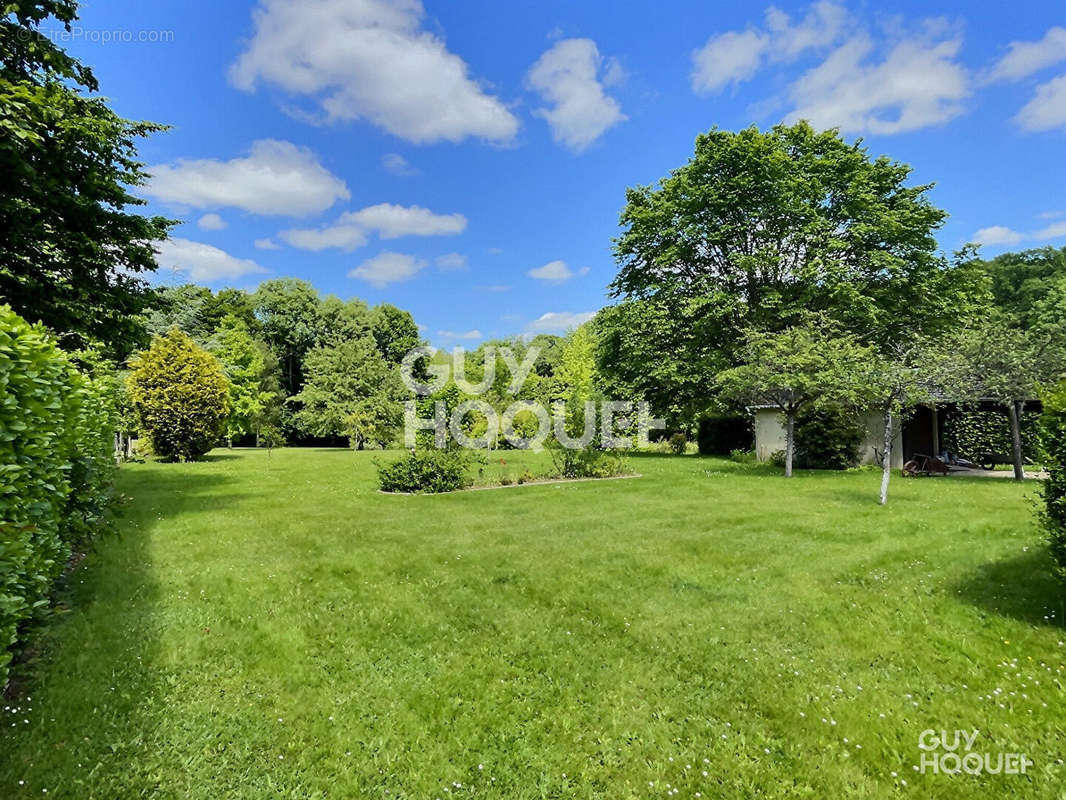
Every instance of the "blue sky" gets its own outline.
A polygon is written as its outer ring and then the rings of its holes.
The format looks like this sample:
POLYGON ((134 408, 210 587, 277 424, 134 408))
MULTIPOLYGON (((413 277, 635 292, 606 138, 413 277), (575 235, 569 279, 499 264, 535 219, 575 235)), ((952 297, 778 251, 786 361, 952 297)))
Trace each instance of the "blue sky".
POLYGON ((574 2, 499 3, 475 0, 294 0, 146 2, 139 0, 90 0, 64 46, 92 66, 118 113, 173 126, 140 147, 156 178, 145 190, 153 210, 185 220, 164 248, 160 281, 252 288, 266 277, 294 276, 310 280, 322 291, 411 309, 432 342, 444 346, 525 332, 558 332, 607 303, 606 286, 615 274, 610 247, 627 186, 655 181, 689 157, 695 135, 714 126, 733 129, 807 117, 820 127, 839 126, 849 140, 862 135, 871 151, 913 164, 915 182, 936 182, 933 200, 952 214, 939 239, 948 252, 973 239, 985 241, 984 253, 1066 242, 1066 9, 1060 0, 848 3, 574 2))

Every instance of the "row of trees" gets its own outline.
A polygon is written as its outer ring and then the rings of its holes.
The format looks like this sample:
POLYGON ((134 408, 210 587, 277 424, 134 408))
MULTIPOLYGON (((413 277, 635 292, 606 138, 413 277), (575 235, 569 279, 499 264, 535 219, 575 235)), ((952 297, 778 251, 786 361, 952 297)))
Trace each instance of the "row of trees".
POLYGON ((861 141, 848 144, 834 131, 819 132, 804 124, 735 132, 714 130, 697 138, 694 157, 656 185, 630 188, 614 250, 620 269, 610 289, 620 301, 597 315, 598 365, 609 394, 645 399, 676 429, 689 428, 698 416, 761 404, 779 408, 787 422, 786 474, 791 473, 794 418, 805 406, 831 404, 881 409, 885 423, 885 474, 881 501, 886 497, 893 425, 900 413, 922 401, 996 399, 1009 410, 1017 476, 1023 475, 1019 418, 1026 404, 1066 368, 1066 251, 1043 250, 982 261, 970 247, 948 258, 938 252, 934 237, 947 215, 928 200, 929 185, 909 185, 910 167, 884 157, 870 158, 861 141))

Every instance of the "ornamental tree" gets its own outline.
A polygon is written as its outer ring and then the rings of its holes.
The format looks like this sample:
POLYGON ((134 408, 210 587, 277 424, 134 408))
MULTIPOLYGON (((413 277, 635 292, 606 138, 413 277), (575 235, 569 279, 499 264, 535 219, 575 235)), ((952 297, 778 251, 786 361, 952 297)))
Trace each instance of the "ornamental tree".
POLYGON ((215 356, 198 345, 186 334, 174 327, 163 336, 155 337, 149 348, 131 359, 127 388, 141 434, 147 437, 155 454, 169 461, 196 461, 220 442, 230 410, 230 387, 221 365, 215 356))
POLYGON ((786 436, 785 475, 791 478, 795 445, 795 420, 801 410, 817 402, 855 404, 860 403, 862 366, 872 357, 872 350, 860 344, 853 337, 828 331, 825 320, 814 319, 777 333, 747 331, 742 352, 743 364, 719 373, 716 382, 723 397, 746 406, 763 406, 775 409, 784 416, 786 436))

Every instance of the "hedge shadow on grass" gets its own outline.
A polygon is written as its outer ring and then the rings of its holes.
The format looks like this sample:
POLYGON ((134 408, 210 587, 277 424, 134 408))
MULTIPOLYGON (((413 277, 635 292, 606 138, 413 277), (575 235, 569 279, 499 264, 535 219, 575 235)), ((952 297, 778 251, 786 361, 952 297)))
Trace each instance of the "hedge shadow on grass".
POLYGON ((1052 573, 1050 556, 1045 546, 1032 547, 1017 556, 983 564, 956 587, 960 597, 977 607, 998 615, 1012 618, 1029 624, 1063 627, 1066 610, 1066 591, 1052 573))
MULTIPOLYGON (((0 730, 0 797, 22 780, 17 789, 36 796, 87 796, 85 787, 71 784, 72 763, 83 764, 99 796, 120 796, 132 785, 139 786, 138 796, 150 796, 163 789, 149 770, 152 754, 167 743, 156 738, 156 722, 164 717, 175 683, 160 641, 167 622, 160 612, 161 593, 153 563, 151 534, 159 525, 177 515, 203 510, 206 496, 219 503, 218 485, 233 480, 216 474, 192 475, 161 463, 146 470, 143 466, 120 477, 119 488, 134 497, 116 521, 116 531, 105 535, 83 561, 66 576, 65 586, 56 598, 60 613, 33 633, 28 657, 20 660, 15 676, 18 698, 12 701, 26 708, 27 729, 38 728, 30 736, 18 728, 0 730)), ((228 504, 241 495, 229 495, 223 501, 228 504)))

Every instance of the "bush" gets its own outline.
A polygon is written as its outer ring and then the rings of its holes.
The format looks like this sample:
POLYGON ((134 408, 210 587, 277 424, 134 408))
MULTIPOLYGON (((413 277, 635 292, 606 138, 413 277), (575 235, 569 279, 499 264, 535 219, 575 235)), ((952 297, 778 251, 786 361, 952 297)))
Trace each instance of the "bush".
POLYGON ((449 450, 426 449, 412 452, 391 463, 377 465, 377 471, 381 490, 389 492, 433 493, 452 491, 468 487, 472 482, 469 473, 471 458, 469 452, 457 449, 449 450))
POLYGON ((669 451, 676 455, 682 455, 686 452, 688 440, 684 433, 679 432, 671 435, 668 441, 669 451))
POLYGON ((859 450, 865 435, 865 429, 853 414, 839 408, 827 407, 808 410, 797 417, 795 429, 795 444, 794 461, 797 468, 844 470, 856 465, 859 458, 859 450))
POLYGON ((1044 412, 1041 420, 1043 450, 1046 456, 1046 465, 1049 475, 1042 488, 1045 507, 1042 515, 1051 553, 1058 575, 1066 582, 1066 379, 1044 398, 1044 412))
POLYGON ((128 391, 140 431, 150 442, 154 453, 165 460, 176 461, 197 460, 218 444, 224 432, 230 408, 228 381, 217 359, 177 328, 172 328, 166 335, 154 338, 148 350, 139 354, 131 363, 132 371, 128 379, 128 391))
POLYGON ((41 325, 31 326, 5 306, 0 306, 0 541, 0 688, 6 685, 11 646, 17 643, 23 623, 47 611, 53 586, 75 549, 83 548, 101 531, 111 501, 114 470, 113 436, 117 426, 117 378, 102 367, 95 376, 79 372, 41 325))
MULTIPOLYGON (((944 421, 943 448, 966 459, 977 461, 1001 459, 1005 464, 1012 460, 1013 446, 1009 418, 1006 409, 986 410, 963 408, 950 412, 944 421)), ((1038 413, 1024 412, 1021 418, 1021 423, 1024 457, 1031 459, 1039 456, 1039 435, 1040 421, 1038 413)))
POLYGON ((750 450, 754 448, 755 442, 753 425, 751 419, 740 417, 705 417, 700 420, 697 438, 698 451, 702 455, 728 455, 735 450, 750 450))
POLYGON ((758 462, 757 453, 753 450, 734 449, 730 454, 730 460, 737 463, 744 464, 753 464, 758 462))

